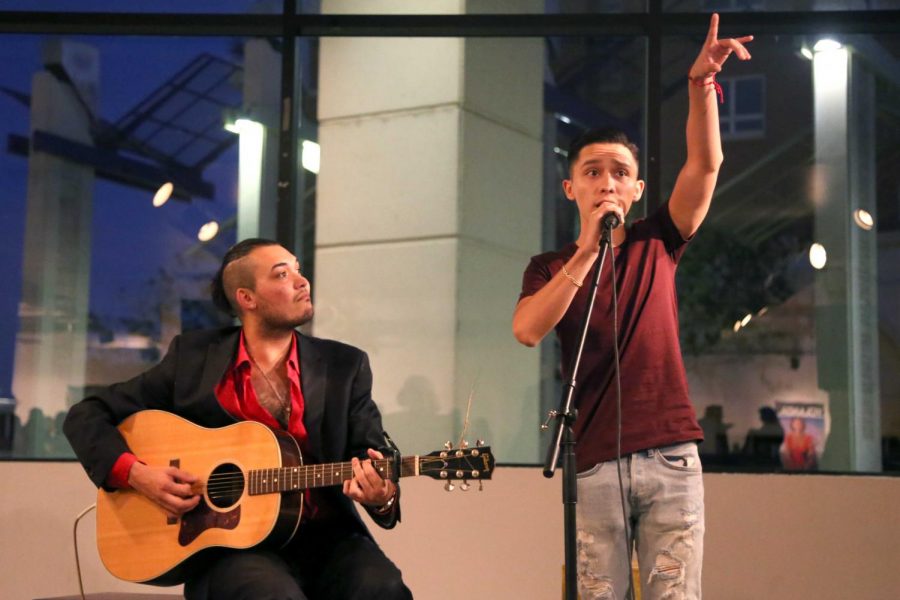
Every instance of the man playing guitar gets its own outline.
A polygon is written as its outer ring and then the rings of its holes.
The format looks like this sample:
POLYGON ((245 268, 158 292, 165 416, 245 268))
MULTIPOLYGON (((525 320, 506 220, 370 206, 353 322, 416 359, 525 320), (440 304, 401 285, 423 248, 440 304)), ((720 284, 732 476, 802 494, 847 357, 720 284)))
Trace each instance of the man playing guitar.
POLYGON ((281 548, 260 547, 207 553, 183 575, 186 598, 228 599, 297 598, 370 598, 403 599, 412 597, 398 570, 375 543, 352 504, 359 502, 379 526, 391 529, 400 519, 399 486, 374 468, 372 461, 385 458, 377 449, 386 446, 380 413, 371 396, 372 375, 365 352, 338 342, 306 336, 295 330, 314 316, 309 281, 302 275, 297 257, 273 240, 247 239, 228 250, 211 287, 215 303, 241 320, 241 327, 189 332, 175 337, 161 362, 133 379, 113 385, 71 407, 63 429, 94 484, 108 491, 130 489, 153 502, 173 522, 205 503, 197 474, 176 465, 145 464, 130 448, 118 426, 140 410, 155 409, 170 412, 202 427, 217 428, 243 421, 256 421, 292 437, 310 463, 346 462, 353 471, 343 481, 343 489, 325 487, 307 491, 297 536, 291 530, 281 548))

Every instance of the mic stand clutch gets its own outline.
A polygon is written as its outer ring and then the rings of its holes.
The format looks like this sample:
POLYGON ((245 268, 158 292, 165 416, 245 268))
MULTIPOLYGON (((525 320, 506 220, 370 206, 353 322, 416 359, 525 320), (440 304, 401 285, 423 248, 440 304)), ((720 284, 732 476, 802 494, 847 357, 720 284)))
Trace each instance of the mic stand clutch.
POLYGON ((592 282, 588 294, 588 302, 583 317, 581 334, 571 369, 571 378, 564 386, 564 394, 561 399, 559 410, 548 412, 548 418, 542 427, 543 430, 549 429, 551 420, 555 420, 555 432, 551 443, 548 447, 543 473, 546 478, 552 478, 561 452, 563 457, 562 463, 563 471, 562 490, 564 509, 565 589, 565 600, 577 600, 577 560, 576 525, 577 479, 573 426, 577 417, 577 410, 571 406, 581 359, 602 270, 608 250, 611 246, 612 220, 604 219, 600 243, 600 255, 594 266, 592 282))

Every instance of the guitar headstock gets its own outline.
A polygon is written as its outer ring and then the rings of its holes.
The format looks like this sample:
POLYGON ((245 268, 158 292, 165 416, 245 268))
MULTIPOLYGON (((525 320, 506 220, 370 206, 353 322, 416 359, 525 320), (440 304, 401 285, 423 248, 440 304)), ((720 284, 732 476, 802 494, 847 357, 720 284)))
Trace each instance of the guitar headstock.
POLYGON ((455 487, 452 481, 463 480, 459 487, 464 491, 468 489, 470 480, 480 480, 490 479, 494 466, 494 457, 489 446, 479 446, 475 448, 464 447, 455 449, 448 443, 443 450, 435 451, 419 458, 419 474, 446 481, 445 489, 449 491, 455 487))

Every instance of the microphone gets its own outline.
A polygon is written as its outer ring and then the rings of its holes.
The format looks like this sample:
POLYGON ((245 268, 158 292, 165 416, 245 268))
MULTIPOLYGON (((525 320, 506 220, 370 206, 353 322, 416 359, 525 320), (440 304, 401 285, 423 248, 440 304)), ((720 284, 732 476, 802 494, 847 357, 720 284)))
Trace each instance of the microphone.
POLYGON ((602 230, 615 229, 620 225, 620 221, 618 215, 612 211, 605 214, 602 219, 602 230))

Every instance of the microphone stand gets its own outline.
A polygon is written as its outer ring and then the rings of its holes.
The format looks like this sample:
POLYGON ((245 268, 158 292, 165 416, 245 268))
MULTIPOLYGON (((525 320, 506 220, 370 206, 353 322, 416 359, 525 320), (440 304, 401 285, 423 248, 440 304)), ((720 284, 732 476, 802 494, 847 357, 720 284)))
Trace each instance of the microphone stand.
POLYGON ((618 219, 605 219, 602 226, 600 243, 601 253, 595 264, 588 302, 583 317, 581 334, 571 370, 571 379, 564 385, 565 391, 557 411, 550 411, 542 429, 549 429, 549 422, 555 418, 555 432, 551 443, 548 447, 543 473, 546 478, 552 478, 562 450, 562 465, 563 469, 562 490, 564 509, 564 528, 565 600, 577 600, 577 558, 576 525, 577 479, 574 432, 572 428, 577 418, 577 410, 573 408, 572 401, 581 359, 602 270, 608 250, 611 246, 612 229, 618 225, 618 219))

